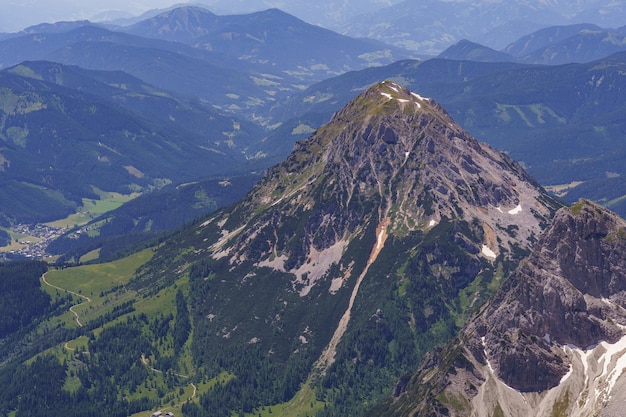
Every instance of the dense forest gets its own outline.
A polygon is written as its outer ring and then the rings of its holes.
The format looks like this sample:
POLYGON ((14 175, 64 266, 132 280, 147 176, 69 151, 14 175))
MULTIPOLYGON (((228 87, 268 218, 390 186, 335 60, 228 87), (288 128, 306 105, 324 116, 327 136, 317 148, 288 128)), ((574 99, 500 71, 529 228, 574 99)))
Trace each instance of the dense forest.
POLYGON ((9 234, 5 231, 0 229, 0 246, 5 246, 11 243, 11 238, 9 234))
POLYGON ((47 269, 47 265, 42 262, 17 262, 15 263, 0 264, 0 293, 2 297, 2 303, 0 303, 0 339, 31 323, 34 318, 43 315, 51 306, 50 296, 41 290, 39 280, 41 276, 47 269))

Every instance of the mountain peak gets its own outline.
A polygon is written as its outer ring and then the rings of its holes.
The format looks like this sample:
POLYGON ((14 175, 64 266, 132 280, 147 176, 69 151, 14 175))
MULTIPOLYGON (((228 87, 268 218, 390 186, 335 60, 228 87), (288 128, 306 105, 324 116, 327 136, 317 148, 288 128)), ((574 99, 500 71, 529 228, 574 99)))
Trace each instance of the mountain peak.
POLYGON ((376 94, 380 94, 385 100, 383 101, 396 100, 403 108, 406 103, 413 103, 418 110, 424 102, 433 103, 432 99, 425 98, 416 93, 411 91, 392 81, 384 81, 373 85, 363 95, 368 96, 376 94))
POLYGON ((360 113, 365 116, 392 116, 399 114, 415 115, 420 113, 429 112, 438 112, 445 113, 442 107, 432 99, 423 97, 418 94, 407 89, 392 81, 384 81, 373 85, 361 94, 348 105, 339 112, 338 115, 345 113, 360 113))
MULTIPOLYGON (((470 137, 435 101, 410 91, 393 82, 385 81, 372 86, 345 106, 307 140, 298 143, 286 161, 272 168, 258 185, 238 207, 237 219, 254 216, 256 222, 280 212, 282 216, 311 216, 305 226, 298 257, 291 257, 285 250, 289 240, 277 239, 278 248, 272 245, 260 254, 261 258, 273 259, 278 251, 290 260, 279 268, 288 270, 301 267, 313 253, 329 249, 341 242, 347 243, 354 233, 368 224, 379 225, 385 223, 388 233, 400 235, 416 231, 425 233, 443 221, 459 219, 477 224, 484 243, 471 250, 493 261, 501 253, 506 258, 517 247, 526 248, 553 215, 543 191, 513 160, 470 137)), ((232 232, 227 232, 230 260, 250 259, 248 236, 251 225, 226 221, 225 228, 241 231, 239 238, 232 240, 232 232)), ((224 257, 226 240, 222 240, 213 248, 224 257)))
POLYGON ((219 17, 208 10, 197 6, 181 6, 141 21, 133 25, 126 30, 130 33, 166 39, 181 42, 191 42, 196 39, 209 34, 219 20, 219 17))
MULTIPOLYGON (((307 152, 312 147, 326 147, 324 160, 335 168, 348 164, 349 170, 335 177, 345 178, 345 190, 353 186, 357 173, 368 179, 365 183, 378 188, 382 194, 386 192, 387 207, 396 206, 396 219, 392 221, 392 228, 405 228, 410 218, 431 226, 438 223, 442 218, 479 218, 488 224, 498 223, 505 228, 516 223, 533 224, 534 209, 539 204, 535 201, 541 192, 536 184, 514 161, 478 141, 462 129, 437 102, 410 91, 391 81, 385 81, 374 85, 352 101, 341 110, 307 142, 300 144, 298 149, 307 152), (427 195, 425 205, 417 205, 409 196, 427 195), (403 196, 393 195, 392 187, 400 187, 407 193, 403 196)), ((510 237, 502 236, 500 240, 506 242, 510 237)), ((534 229, 531 234, 538 234, 540 229, 534 229)), ((530 234, 522 236, 524 240, 530 238, 530 234)), ((545 220, 549 213, 543 213, 545 220)), ((496 230, 493 236, 501 234, 496 230)))

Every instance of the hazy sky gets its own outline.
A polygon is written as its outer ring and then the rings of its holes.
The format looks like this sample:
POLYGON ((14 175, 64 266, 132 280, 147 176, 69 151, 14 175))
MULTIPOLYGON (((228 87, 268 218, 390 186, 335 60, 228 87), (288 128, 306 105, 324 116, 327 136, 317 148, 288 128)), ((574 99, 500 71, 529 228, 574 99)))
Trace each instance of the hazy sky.
POLYGON ((320 24, 328 28, 347 17, 399 2, 400 0, 313 0, 154 0, 0 0, 0 32, 18 32, 26 27, 42 23, 52 23, 62 21, 88 20, 95 21, 110 20, 115 18, 137 16, 149 10, 164 9, 174 5, 185 3, 200 4, 217 14, 246 13, 275 7, 313 24, 320 24), (126 13, 121 15, 109 13, 105 19, 102 14, 115 11, 126 13))
POLYGON ((60 21, 91 19, 98 14, 107 11, 124 11, 134 15, 138 15, 148 10, 168 7, 182 1, 168 0, 0 0, 0 32, 17 32, 29 26, 45 22, 50 23, 60 21))

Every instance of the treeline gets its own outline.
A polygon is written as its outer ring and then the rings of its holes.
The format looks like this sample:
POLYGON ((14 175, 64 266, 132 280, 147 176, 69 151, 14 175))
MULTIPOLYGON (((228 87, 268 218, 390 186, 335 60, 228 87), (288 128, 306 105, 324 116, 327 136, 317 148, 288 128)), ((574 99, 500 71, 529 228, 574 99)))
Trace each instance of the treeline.
POLYGON ((87 234, 82 234, 77 238, 72 238, 63 236, 51 242, 47 249, 51 254, 61 254, 56 263, 60 265, 66 263, 72 264, 82 256, 87 253, 100 248, 98 262, 108 262, 121 258, 144 248, 152 245, 154 240, 158 238, 161 234, 156 232, 144 232, 140 233, 119 235, 107 237, 101 236, 94 238, 87 236, 87 234))
MULTIPOLYGON (((219 280, 216 276, 224 265, 219 265, 220 262, 203 257, 190 265, 190 303, 194 321, 194 335, 191 345, 193 359, 204 375, 218 375, 224 372, 234 377, 222 383, 218 383, 209 391, 201 395, 198 403, 184 403, 182 410, 186 417, 227 417, 252 413, 263 407, 288 401, 296 394, 307 377, 317 355, 313 354, 298 340, 293 340, 291 346, 271 346, 272 353, 268 353, 268 348, 262 341, 247 343, 227 343, 225 339, 216 338, 207 319, 205 307, 212 297, 212 283, 219 280), (291 353, 297 350, 297 353, 284 355, 281 350, 291 353)), ((259 298, 254 302, 267 302, 266 296, 257 294, 259 298)), ((282 331, 276 328, 277 334, 282 331)))

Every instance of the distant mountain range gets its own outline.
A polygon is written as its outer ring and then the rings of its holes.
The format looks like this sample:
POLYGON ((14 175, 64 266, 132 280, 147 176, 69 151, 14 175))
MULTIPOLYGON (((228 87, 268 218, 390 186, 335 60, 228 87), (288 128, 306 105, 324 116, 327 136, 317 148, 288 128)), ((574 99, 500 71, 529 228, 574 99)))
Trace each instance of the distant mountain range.
POLYGON ((343 32, 356 37, 366 37, 376 39, 424 54, 437 55, 451 45, 465 39, 484 44, 495 49, 502 49, 524 35, 549 26, 571 24, 585 22, 604 27, 618 27, 623 25, 626 14, 626 3, 601 0, 586 1, 564 0, 554 1, 528 0, 486 0, 476 1, 464 0, 452 2, 443 0, 405 1, 359 16, 348 23, 343 32))
POLYGON ((138 23, 130 27, 109 29, 91 24, 64 23, 34 27, 0 42, 0 62, 3 67, 15 65, 25 60, 47 60, 98 70, 122 70, 158 87, 203 99, 224 110, 244 110, 251 113, 315 82, 347 71, 385 64, 412 56, 410 52, 375 41, 350 38, 304 22, 276 9, 246 15, 230 16, 217 16, 205 9, 194 7, 181 7, 138 23))
POLYGON ((172 183, 186 182, 217 174, 238 175, 267 166, 271 158, 261 164, 246 162, 255 155, 246 154, 251 144, 260 142, 266 131, 262 125, 276 122, 269 119, 269 108, 282 98, 330 75, 392 61, 409 53, 374 41, 352 39, 306 23, 277 10, 239 16, 217 16, 204 9, 184 6, 134 25, 126 30, 143 36, 112 30, 83 21, 38 25, 0 41, 1 82, 6 99, 2 109, 2 176, 3 216, 19 222, 40 221, 63 217, 80 207, 82 197, 98 198, 92 187, 113 191, 148 190, 172 183), (30 196, 24 202, 10 195, 30 196), (190 44, 173 42, 180 37, 190 44), (169 32, 162 28, 178 28, 169 32), (51 148, 50 136, 56 144, 51 148))
POLYGON ((603 29, 597 26, 588 24, 579 24, 567 26, 552 26, 527 35, 510 44, 500 52, 482 45, 465 40, 461 41, 442 52, 438 57, 446 59, 465 60, 489 62, 518 62, 522 63, 556 65, 571 63, 584 63, 603 58, 614 53, 626 50, 626 27, 621 27, 617 29, 603 29))
MULTIPOLYGON (((221 15, 247 14, 276 7, 311 24, 329 29, 356 38, 367 37, 426 55, 437 55, 450 46, 464 39, 484 44, 495 49, 501 49, 522 36, 547 26, 589 23, 604 27, 618 27, 624 25, 625 7, 622 1, 596 0, 585 1, 569 0, 548 1, 536 0, 483 0, 479 1, 459 0, 452 2, 445 0, 412 1, 408 0, 345 0, 340 2, 323 0, 312 3, 301 0, 285 2, 270 2, 263 0, 205 0, 188 4, 203 7, 221 15)), ((60 4, 52 10, 35 10, 18 3, 5 5, 5 13, 0 19, 0 31, 10 32, 49 19, 60 21, 88 19, 118 26, 127 26, 152 17, 180 6, 179 4, 166 9, 153 9, 133 18, 128 11, 138 13, 136 5, 117 6, 112 2, 109 6, 112 10, 102 12, 103 6, 92 17, 84 11, 89 7, 73 7, 69 10, 66 4, 60 4), (121 13, 116 8, 128 10, 121 13)))
MULTIPOLYGON (((375 39, 426 55, 437 55, 450 46, 464 39, 483 44, 495 49, 501 49, 525 35, 548 26, 588 23, 603 27, 618 27, 623 25, 626 7, 623 3, 605 0, 578 1, 574 0, 543 1, 539 0, 456 1, 452 3, 445 0, 412 1, 389 0, 385 1, 367 0, 360 1, 350 0, 339 2, 324 0, 313 3, 296 0, 275 6, 312 24, 324 27, 357 38, 363 37, 375 39)), ((203 5, 219 14, 250 13, 271 7, 271 3, 261 0, 242 1, 204 0, 203 5)))

